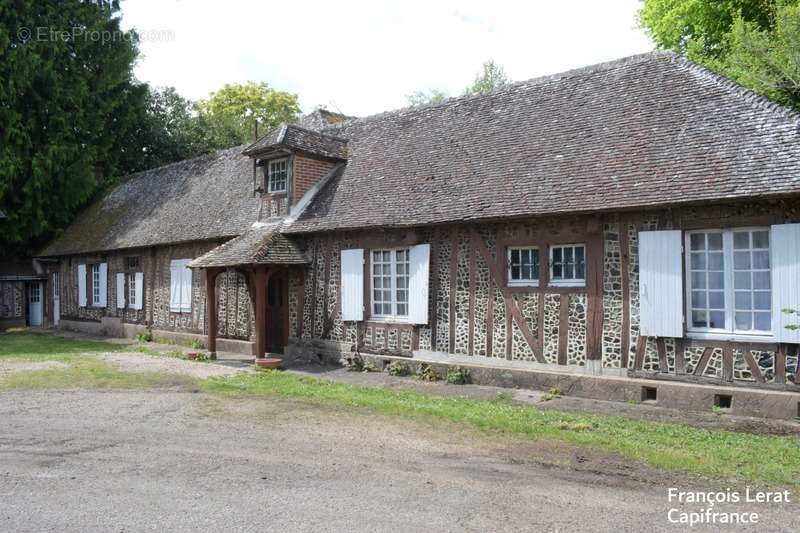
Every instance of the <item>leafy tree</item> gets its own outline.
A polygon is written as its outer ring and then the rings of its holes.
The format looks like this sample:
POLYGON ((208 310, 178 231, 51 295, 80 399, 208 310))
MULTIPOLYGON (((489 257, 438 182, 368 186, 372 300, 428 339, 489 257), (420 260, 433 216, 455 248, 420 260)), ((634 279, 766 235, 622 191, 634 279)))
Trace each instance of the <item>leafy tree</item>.
POLYGON ((742 19, 736 20, 724 43, 729 50, 721 66, 723 71, 742 84, 779 102, 800 109, 800 5, 791 6, 781 6, 776 13, 773 27, 767 30, 742 19))
POLYGON ((732 78, 744 86, 787 105, 800 109, 800 59, 797 54, 800 49, 800 13, 798 0, 644 0, 639 15, 640 22, 659 47, 674 50, 722 75, 732 78))
POLYGON ((483 63, 481 72, 475 78, 472 84, 465 89, 465 95, 472 94, 484 94, 509 83, 509 80, 503 68, 492 60, 489 60, 483 63))
POLYGON ((96 2, 76 0, 49 1, 37 0, 0 1, 0 208, 7 216, 0 234, 0 256, 32 252, 58 229, 66 225, 77 210, 109 181, 103 176, 114 176, 126 171, 124 164, 134 158, 136 149, 129 144, 131 131, 135 130, 143 112, 146 87, 136 82, 131 74, 138 51, 138 40, 135 33, 120 30, 119 0, 96 2))
POLYGON ((448 96, 445 92, 437 89, 431 89, 427 91, 418 91, 406 96, 409 106, 420 106, 422 105, 439 103, 446 99, 448 96))
POLYGON ((195 125, 195 134, 200 139, 199 144, 214 148, 225 148, 250 141, 253 136, 254 124, 258 123, 260 132, 265 132, 284 122, 293 122, 300 112, 297 95, 273 89, 266 83, 248 82, 244 84, 227 84, 220 90, 210 94, 208 99, 197 102, 195 107, 198 115, 195 125))

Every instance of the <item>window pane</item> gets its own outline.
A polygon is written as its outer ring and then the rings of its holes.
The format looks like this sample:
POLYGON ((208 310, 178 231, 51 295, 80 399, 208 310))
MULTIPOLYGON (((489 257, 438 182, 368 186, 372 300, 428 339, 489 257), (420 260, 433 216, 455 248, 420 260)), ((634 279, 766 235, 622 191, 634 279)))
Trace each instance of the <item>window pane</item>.
POLYGON ((553 278, 556 279, 561 279, 563 278, 562 273, 562 267, 560 263, 554 263, 553 266, 553 278))
POLYGON ((769 231, 758 231, 752 233, 753 248, 760 249, 765 249, 769 248, 769 231))
POLYGON ((734 277, 734 285, 735 289, 751 289, 751 272, 735 272, 734 277))
POLYGON ((719 329, 725 328, 725 315, 724 311, 711 311, 709 314, 710 321, 709 323, 709 327, 719 329))
POLYGON ((580 246, 575 248, 575 257, 576 263, 583 263, 584 261, 584 255, 585 251, 583 246, 580 246))
POLYGON ((771 292, 753 292, 753 308, 760 310, 769 310, 771 307, 771 292))
POLYGON ((397 310, 398 308, 397 312, 398 316, 407 316, 408 314, 407 305, 403 303, 398 303, 397 310))
POLYGON ((512 266, 511 271, 512 276, 511 277, 512 280, 520 280, 521 278, 521 270, 519 266, 512 266))
POLYGON ((755 269, 768 269, 770 265, 769 264, 769 252, 763 251, 756 251, 752 253, 753 267, 755 269))
POLYGON ((565 263, 564 265, 563 278, 566 279, 574 279, 574 264, 572 263, 565 263))
POLYGON ((705 250, 705 235, 701 233, 697 233, 690 236, 691 246, 691 250, 705 250))
POLYGON ((713 309, 725 309, 724 292, 720 291, 710 291, 708 294, 708 301, 709 303, 708 308, 713 309))
POLYGON ((582 262, 578 264, 576 264, 575 277, 578 279, 585 279, 585 264, 582 262))
POLYGON ((739 330, 752 330, 752 314, 748 312, 736 312, 735 315, 735 328, 739 330))
POLYGON ((693 327, 707 327, 707 315, 706 311, 692 311, 692 323, 693 327))
POLYGON ((705 269, 706 265, 705 261, 706 253, 691 253, 691 269, 696 270, 700 270, 705 269))
POLYGON ((710 272, 708 275, 708 289, 715 289, 719 290, 724 289, 724 272, 710 272))
POLYGON ((770 289, 770 272, 752 272, 753 282, 753 289, 770 289))
POLYGON ((748 310, 752 309, 752 300, 751 293, 747 292, 737 291, 735 295, 735 308, 738 310, 748 310))
POLYGON ((691 272, 691 278, 692 288, 701 289, 706 287, 706 276, 705 272, 691 272))
POLYGON ((552 253, 553 257, 553 263, 556 264, 560 264, 562 261, 562 249, 560 248, 554 248, 552 253))
POLYGON ((771 313, 754 313, 754 329, 760 331, 771 331, 771 313))
POLYGON ((734 249, 749 249, 750 245, 749 240, 749 236, 750 236, 749 232, 734 232, 734 249))
POLYGON ((750 268, 750 252, 734 252, 734 268, 737 270, 746 270, 750 268))
POLYGON ((573 263, 574 259, 574 248, 570 247, 567 247, 563 249, 563 257, 564 263, 573 263))
POLYGON ((721 233, 710 233, 707 237, 708 250, 723 250, 723 241, 721 233))
POLYGON ((723 262, 723 254, 720 252, 716 252, 712 253, 709 253, 707 258, 708 262, 708 270, 720 271, 724 269, 723 262))
POLYGON ((692 291, 692 308, 706 308, 707 300, 705 291, 692 291))
POLYGON ((520 261, 520 251, 515 249, 512 249, 510 254, 511 258, 511 263, 514 264, 518 264, 520 261))

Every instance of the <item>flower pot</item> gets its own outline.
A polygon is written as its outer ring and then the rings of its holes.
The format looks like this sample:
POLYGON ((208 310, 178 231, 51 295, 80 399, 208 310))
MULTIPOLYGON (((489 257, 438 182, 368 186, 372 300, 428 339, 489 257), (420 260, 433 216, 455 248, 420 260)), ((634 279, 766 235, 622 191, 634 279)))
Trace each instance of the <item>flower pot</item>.
POLYGON ((279 368, 282 362, 282 358, 255 358, 255 365, 259 368, 270 369, 274 369, 279 368))
POLYGON ((191 360, 195 360, 198 358, 199 354, 199 352, 187 352, 186 354, 186 358, 191 360))

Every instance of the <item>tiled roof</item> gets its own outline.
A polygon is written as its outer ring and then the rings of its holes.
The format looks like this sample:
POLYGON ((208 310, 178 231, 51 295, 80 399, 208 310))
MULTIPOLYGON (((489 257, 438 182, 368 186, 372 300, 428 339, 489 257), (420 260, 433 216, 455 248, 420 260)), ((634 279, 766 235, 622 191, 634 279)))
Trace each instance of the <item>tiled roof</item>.
POLYGON ((306 129, 296 125, 288 125, 284 124, 274 129, 244 150, 243 154, 253 156, 266 152, 283 148, 299 150, 324 157, 343 160, 347 158, 347 142, 342 138, 306 129))
POLYGON ((319 131, 334 124, 340 123, 350 119, 357 118, 338 113, 333 112, 323 109, 318 109, 302 117, 297 121, 297 125, 308 130, 319 131))
POLYGON ((344 173, 326 185, 304 213, 285 231, 300 232, 381 226, 393 227, 567 213, 590 212, 800 193, 800 115, 752 93, 673 53, 655 52, 510 85, 488 94, 450 99, 442 103, 397 111, 349 121, 324 131, 348 139, 349 159, 344 173))
POLYGON ((225 238, 240 235, 258 218, 259 199, 253 197, 253 165, 251 159, 241 154, 241 146, 132 175, 81 213, 62 235, 43 250, 39 256, 53 256, 192 241, 225 238))
POLYGON ((254 225, 240 236, 221 245, 191 262, 190 266, 196 268, 225 267, 248 264, 259 264, 263 265, 278 264, 284 265, 308 263, 308 259, 292 239, 280 233, 280 222, 271 224, 258 223, 254 225))

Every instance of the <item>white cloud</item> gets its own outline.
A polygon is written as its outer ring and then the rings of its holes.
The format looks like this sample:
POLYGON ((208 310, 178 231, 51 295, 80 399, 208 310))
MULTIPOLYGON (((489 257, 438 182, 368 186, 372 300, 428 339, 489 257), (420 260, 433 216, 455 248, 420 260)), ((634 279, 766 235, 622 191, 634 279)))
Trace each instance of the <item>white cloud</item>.
POLYGON ((129 0, 123 3, 123 25, 145 31, 170 30, 175 40, 147 40, 140 45, 144 55, 136 69, 140 79, 156 85, 173 85, 187 98, 201 98, 228 82, 265 81, 273 87, 298 93, 305 111, 319 104, 350 114, 365 115, 406 105, 405 96, 419 89, 440 88, 455 96, 472 80, 484 60, 491 58, 504 67, 512 79, 521 80, 651 50, 651 41, 636 26, 635 16, 639 0, 564 0, 557 2, 423 0, 354 2, 350 1, 263 2, 239 0, 129 0))

